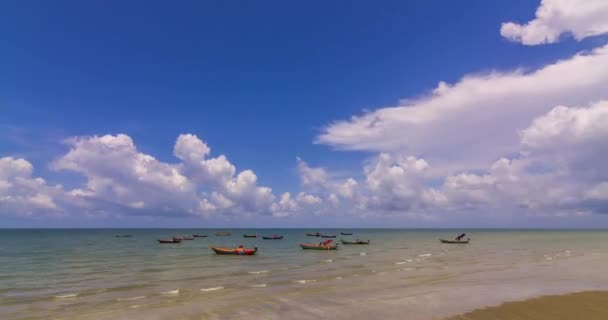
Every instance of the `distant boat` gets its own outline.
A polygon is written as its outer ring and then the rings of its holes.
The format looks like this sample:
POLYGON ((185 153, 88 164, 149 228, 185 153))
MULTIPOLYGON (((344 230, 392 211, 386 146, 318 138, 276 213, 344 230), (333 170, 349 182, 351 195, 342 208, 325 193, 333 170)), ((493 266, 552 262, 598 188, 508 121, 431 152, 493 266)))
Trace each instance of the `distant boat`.
POLYGON ((339 240, 343 243, 341 244, 350 245, 365 245, 370 244, 370 240, 365 241, 363 240, 347 241, 349 240, 339 240))
POLYGON ((274 235, 269 237, 267 236, 266 236, 261 237, 265 240, 276 240, 283 239, 283 238, 282 234, 281 236, 277 235, 274 235))
POLYGON ((184 237, 180 236, 175 236, 171 238, 176 239, 177 239, 181 241, 182 240, 184 240, 184 237))
POLYGON ((194 237, 192 236, 182 236, 181 238, 184 240, 194 240, 194 237))
POLYGON ((321 237, 326 238, 336 238, 336 235, 321 235, 321 237))
POLYGON ((253 235, 250 235, 244 234, 243 237, 248 238, 257 238, 258 236, 257 234, 253 235))
POLYGON ((258 247, 250 248, 245 248, 244 247, 242 251, 236 250, 239 248, 218 247, 210 247, 216 254, 221 255, 255 255, 257 251, 258 247))
POLYGON ((194 234, 191 236, 196 237, 206 237, 209 235, 198 234, 194 234))
POLYGON ((125 238, 130 237, 132 237, 132 235, 128 234, 116 234, 115 237, 125 238))
POLYGON ((169 239, 159 239, 157 240, 158 242, 163 244, 174 243, 181 243, 182 239, 180 238, 171 238, 169 239))
POLYGON ((339 234, 344 235, 353 235, 353 233, 346 233, 342 232, 339 234))
POLYGON ((455 240, 451 240, 439 239, 441 243, 452 244, 468 244, 470 240, 471 239, 463 240, 459 240, 461 241, 455 240))
POLYGON ((231 236, 231 232, 227 232, 221 231, 223 232, 216 232, 215 235, 218 236, 231 236))
POLYGON ((317 244, 303 243, 304 244, 299 244, 302 249, 313 250, 337 250, 337 246, 336 244, 322 245, 317 244))
POLYGON ((318 233, 308 233, 305 235, 310 236, 320 237, 321 235, 321 234, 317 232, 318 233))

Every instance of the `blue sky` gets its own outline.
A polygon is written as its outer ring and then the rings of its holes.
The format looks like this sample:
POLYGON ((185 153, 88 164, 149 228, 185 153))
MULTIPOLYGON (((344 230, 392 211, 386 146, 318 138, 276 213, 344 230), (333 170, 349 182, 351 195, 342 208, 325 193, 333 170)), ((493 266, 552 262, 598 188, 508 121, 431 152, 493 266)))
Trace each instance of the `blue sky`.
MULTIPOLYGON (((25 158, 34 168, 33 177, 43 177, 49 185, 61 184, 66 191, 79 188, 100 175, 84 169, 55 169, 52 164, 76 146, 64 142, 72 138, 124 134, 132 138, 139 153, 151 155, 161 162, 173 164, 178 162, 172 151, 178 135, 185 133, 194 134, 211 148, 210 158, 225 154, 238 172, 249 168, 255 173, 258 185, 271 187, 277 202, 282 192, 307 193, 326 201, 332 192, 328 187, 302 186, 302 167, 295 159, 300 156, 307 168, 323 167, 329 180, 353 178, 362 186, 368 181, 364 167, 374 162, 379 152, 388 152, 395 158, 412 156, 421 159, 433 158, 432 149, 367 147, 318 138, 334 123, 386 107, 399 106, 400 100, 424 97, 442 81, 453 85, 466 76, 523 69, 530 72, 605 45, 605 37, 600 34, 576 39, 577 30, 564 28, 565 40, 543 45, 523 45, 501 34, 501 24, 510 21, 522 23, 535 19, 538 1, 467 1, 466 6, 454 1, 385 1, 381 3, 342 1, 312 1, 297 3, 270 0, 262 3, 190 1, 171 3, 156 1, 53 1, 1 3, 0 98, 0 157, 25 158)), ((279 218, 260 214, 268 225, 313 225, 320 214, 336 224, 368 225, 367 214, 392 208, 378 225, 408 225, 437 226, 454 224, 454 218, 436 218, 432 215, 447 208, 375 207, 352 203, 342 209, 316 208, 307 211, 322 212, 308 217, 305 212, 279 218), (359 211, 353 224, 349 215, 330 213, 334 211, 359 211)), ((240 213, 250 218, 251 211, 238 209, 203 217, 169 218, 127 211, 115 219, 111 214, 89 219, 73 215, 73 209, 62 209, 63 218, 36 210, 20 215, 5 213, 6 226, 51 224, 56 226, 137 225, 232 224, 240 213)), ((491 165, 467 164, 428 175, 422 185, 439 190, 449 176, 465 171, 480 174, 488 172, 491 165)), ((520 154, 520 148, 507 149, 489 157, 493 160, 520 154)), ((531 219, 542 225, 561 224, 550 218, 544 220, 534 216, 514 223, 524 225, 531 219)), ((582 94, 580 108, 603 97, 582 94)), ((487 225, 500 225, 513 219, 509 214, 503 219, 487 218, 487 225)), ((604 182, 593 180, 581 187, 590 190, 604 182)), ((594 211, 582 224, 594 224, 598 217, 594 211)), ((199 192, 212 192, 203 182, 195 187, 199 192)), ((579 204, 575 211, 586 211, 586 205, 579 204)), ((365 190, 371 200, 374 190, 365 190)), ((115 201, 105 194, 104 202, 115 201)), ((547 112, 556 105, 546 105, 547 112)), ((467 215, 468 222, 476 221, 467 215)))

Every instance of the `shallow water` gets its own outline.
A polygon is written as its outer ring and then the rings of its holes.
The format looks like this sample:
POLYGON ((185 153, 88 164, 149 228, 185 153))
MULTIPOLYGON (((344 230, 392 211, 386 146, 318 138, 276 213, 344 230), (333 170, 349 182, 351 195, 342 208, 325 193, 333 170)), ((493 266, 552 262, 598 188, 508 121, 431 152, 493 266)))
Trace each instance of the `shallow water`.
POLYGON ((333 309, 338 315, 351 313, 365 319, 366 312, 387 312, 385 316, 397 315, 401 307, 390 302, 407 300, 415 304, 437 305, 437 309, 429 311, 430 315, 441 314, 454 306, 429 300, 447 288, 476 288, 487 293, 486 285, 503 289, 495 296, 516 297, 521 293, 540 293, 523 285, 541 281, 549 288, 564 290, 586 285, 600 287, 608 284, 608 279, 592 270, 604 268, 608 246, 608 231, 484 230, 464 230, 472 239, 470 245, 448 245, 439 243, 438 238, 451 237, 462 230, 233 230, 230 237, 213 236, 214 230, 111 229, 69 230, 39 230, 0 230, 0 319, 76 318, 89 319, 161 319, 174 317, 191 318, 265 318, 297 312, 299 318, 329 317, 333 309), (371 245, 340 245, 338 251, 302 251, 297 244, 303 242, 318 242, 325 239, 304 236, 308 232, 336 234, 337 238, 371 240, 371 245), (235 246, 240 244, 260 247, 257 256, 217 256, 207 247, 211 245, 235 246), (203 233, 210 236, 176 244, 157 244, 156 238, 203 233), (282 234, 283 240, 263 240, 259 238, 242 238, 243 233, 265 235, 282 234), (361 299, 369 299, 373 305, 351 307, 361 299), (116 238, 114 234, 133 234, 132 238, 116 238), (579 260, 589 272, 577 271, 579 260), (340 231, 353 232, 354 236, 339 236, 340 231))

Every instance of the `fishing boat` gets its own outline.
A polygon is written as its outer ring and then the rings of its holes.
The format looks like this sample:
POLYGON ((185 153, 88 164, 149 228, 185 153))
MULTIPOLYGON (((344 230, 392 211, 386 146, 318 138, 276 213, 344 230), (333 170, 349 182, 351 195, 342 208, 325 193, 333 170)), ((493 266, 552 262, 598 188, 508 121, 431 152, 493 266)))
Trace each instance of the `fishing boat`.
POLYGON ((198 234, 194 234, 191 236, 196 237, 206 237, 209 235, 198 234))
POLYGON ((215 235, 218 236, 231 236, 231 232, 216 232, 215 235))
POLYGON ((441 243, 450 244, 468 244, 470 240, 471 239, 463 240, 451 240, 439 239, 441 243))
POLYGON ((346 233, 342 232, 339 234, 344 235, 353 235, 353 233, 346 233))
POLYGON ((210 247, 216 254, 221 255, 255 255, 257 251, 258 247, 250 248, 243 248, 243 250, 238 250, 238 248, 220 247, 210 247))
POLYGON ((336 235, 321 235, 322 238, 336 238, 336 235))
POLYGON ((281 236, 277 235, 274 235, 269 237, 267 236, 266 236, 261 237, 265 240, 276 240, 283 239, 283 238, 282 234, 281 236))
POLYGON ((177 243, 181 243, 182 239, 178 238, 171 238, 167 239, 158 239, 157 241, 162 244, 177 243))
POLYGON ((116 234, 115 237, 125 238, 130 237, 132 237, 132 235, 128 234, 116 234))
POLYGON ((182 236, 181 238, 184 240, 194 240, 194 237, 192 236, 182 236))
POLYGON ((171 238, 175 239, 180 240, 180 241, 185 239, 183 238, 185 237, 179 236, 175 236, 171 238))
POLYGON ((320 237, 321 235, 321 234, 317 232, 318 233, 307 233, 306 236, 311 236, 320 237))
POLYGON ((370 244, 370 240, 365 241, 363 240, 358 240, 352 241, 344 240, 340 239, 341 243, 347 245, 366 245, 370 244))
POLYGON ((300 244, 299 244, 302 249, 313 250, 335 250, 337 249, 337 245, 335 244, 321 245, 317 244, 304 243, 300 244))
POLYGON ((243 237, 248 238, 257 238, 258 236, 257 234, 253 235, 250 235, 244 234, 243 237))

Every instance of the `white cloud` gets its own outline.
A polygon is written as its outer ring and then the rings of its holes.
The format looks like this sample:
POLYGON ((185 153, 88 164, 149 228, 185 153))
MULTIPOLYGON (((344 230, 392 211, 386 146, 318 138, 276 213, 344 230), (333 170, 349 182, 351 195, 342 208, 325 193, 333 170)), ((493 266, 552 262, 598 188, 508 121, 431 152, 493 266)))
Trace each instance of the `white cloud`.
POLYGON ((306 187, 325 187, 329 179, 328 175, 325 169, 321 168, 314 168, 310 167, 307 163, 298 157, 297 159, 297 166, 302 185, 306 187))
POLYGON ((535 45, 558 42, 563 34, 571 34, 577 41, 589 37, 608 33, 608 1, 602 0, 543 0, 537 10, 535 19, 523 25, 512 22, 503 23, 500 30, 502 36, 512 41, 519 42, 525 45, 535 45))
POLYGON ((477 169, 486 168, 497 159, 505 155, 517 152, 519 148, 519 130, 526 128, 533 118, 543 115, 557 105, 579 105, 607 98, 606 84, 608 80, 608 45, 586 53, 579 53, 568 59, 556 62, 533 71, 494 72, 487 74, 466 76, 453 85, 442 83, 429 95, 421 98, 405 100, 397 107, 382 108, 344 121, 339 121, 327 126, 315 141, 341 149, 375 151, 414 155, 431 163, 433 172, 441 175, 466 169, 477 169))
POLYGON ((52 186, 48 185, 44 179, 32 176, 33 168, 32 164, 24 159, 20 159, 9 157, 0 158, 0 214, 23 216, 28 216, 36 214, 59 215, 64 213, 59 204, 65 202, 66 195, 60 185, 52 186))
POLYGON ((131 138, 123 134, 73 138, 67 142, 70 147, 69 152, 58 159, 51 165, 54 170, 67 170, 83 174, 87 179, 86 186, 72 191, 72 193, 96 202, 95 206, 109 205, 140 210, 148 210, 151 215, 196 214, 199 204, 195 186, 189 178, 181 174, 178 166, 162 162, 149 155, 139 152, 131 138))

